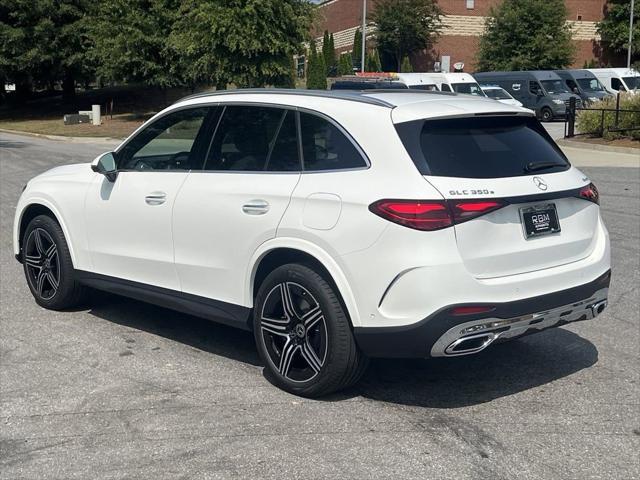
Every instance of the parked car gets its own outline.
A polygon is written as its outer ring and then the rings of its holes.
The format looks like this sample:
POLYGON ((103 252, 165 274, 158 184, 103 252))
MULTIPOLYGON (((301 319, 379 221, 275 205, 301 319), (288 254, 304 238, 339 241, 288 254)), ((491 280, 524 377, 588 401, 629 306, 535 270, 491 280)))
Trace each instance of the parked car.
POLYGON ((502 103, 515 106, 522 107, 522 103, 515 99, 504 89, 502 87, 491 85, 480 85, 483 92, 487 97, 502 103))
POLYGON ((603 86, 597 78, 590 71, 582 69, 568 69, 566 70, 556 70, 555 73, 562 78, 570 91, 581 97, 584 106, 599 101, 612 96, 603 86))
POLYGON ((478 97, 409 91, 363 92, 280 90, 234 90, 194 95, 181 100, 153 117, 115 149, 89 163, 57 167, 28 181, 17 204, 13 233, 14 251, 36 303, 46 309, 63 310, 79 304, 87 286, 109 291, 253 331, 257 349, 272 382, 291 393, 317 397, 355 383, 365 370, 368 357, 447 357, 479 353, 491 344, 598 315, 606 306, 610 276, 610 242, 600 214, 597 189, 587 176, 569 162, 530 111, 478 97))
POLYGON ((628 92, 634 94, 640 91, 640 73, 633 69, 621 68, 593 68, 587 70, 596 76, 603 86, 609 93, 616 94, 619 92, 628 92))
POLYGON ((556 73, 549 71, 515 71, 511 72, 485 72, 473 74, 480 83, 498 85, 506 90, 525 107, 535 111, 538 117, 544 121, 551 121, 555 118, 564 118, 571 97, 576 97, 578 106, 582 105, 580 97, 570 92, 564 82, 556 73))

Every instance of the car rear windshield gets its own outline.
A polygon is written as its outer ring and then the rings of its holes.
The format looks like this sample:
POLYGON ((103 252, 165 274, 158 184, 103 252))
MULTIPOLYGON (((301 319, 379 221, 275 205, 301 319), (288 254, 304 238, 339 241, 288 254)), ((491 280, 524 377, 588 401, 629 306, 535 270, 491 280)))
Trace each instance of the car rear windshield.
POLYGON ((512 116, 469 117, 437 120, 421 120, 397 124, 396 129, 402 141, 422 175, 473 178, 498 178, 557 172, 566 170, 571 166, 564 155, 535 118, 512 116))

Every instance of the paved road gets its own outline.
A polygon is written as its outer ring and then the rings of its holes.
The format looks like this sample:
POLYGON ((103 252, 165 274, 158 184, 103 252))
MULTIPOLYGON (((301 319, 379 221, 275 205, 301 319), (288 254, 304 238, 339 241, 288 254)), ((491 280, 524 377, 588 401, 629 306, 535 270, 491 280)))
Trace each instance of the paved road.
POLYGON ((565 122, 562 120, 554 120, 556 121, 542 123, 543 125, 551 137, 556 140, 564 137, 564 132, 565 122))
POLYGON ((608 310, 599 318, 494 347, 478 356, 445 360, 375 361, 358 388, 318 401, 297 398, 274 388, 265 380, 249 334, 130 300, 101 295, 88 307, 62 314, 39 309, 30 298, 20 267, 12 257, 10 231, 15 202, 26 179, 54 165, 90 159, 106 146, 73 144, 0 134, 0 297, 0 479, 221 478, 284 478, 591 479, 628 479, 640 477, 639 360, 639 255, 640 169, 590 167, 585 169, 601 189, 603 211, 613 242, 614 277, 608 310))

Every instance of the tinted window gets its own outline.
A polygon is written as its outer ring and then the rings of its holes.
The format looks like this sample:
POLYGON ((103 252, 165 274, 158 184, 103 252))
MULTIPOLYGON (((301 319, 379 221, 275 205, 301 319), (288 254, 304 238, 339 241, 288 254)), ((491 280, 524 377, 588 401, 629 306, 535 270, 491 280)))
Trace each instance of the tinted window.
POLYGON ((366 163, 353 144, 338 128, 328 121, 316 115, 300 113, 300 124, 301 128, 304 169, 308 171, 336 170, 343 169, 365 167, 366 163))
POLYGON ((529 87, 530 93, 534 94, 535 95, 542 94, 542 90, 538 82, 532 81, 529 82, 529 87))
POLYGON ((612 89, 620 91, 626 91, 626 89, 622 84, 622 83, 618 78, 612 77, 611 80, 611 85, 612 89))
POLYGON ((632 90, 640 88, 640 77, 623 77, 623 80, 626 84, 629 89, 632 90))
POLYGON ((275 142, 276 136, 287 111, 283 109, 266 107, 246 106, 226 106, 216 131, 205 165, 205 170, 240 171, 261 171, 265 169, 269 155, 275 142))
POLYGON ((201 158, 193 149, 199 132, 210 109, 205 107, 177 111, 166 115, 155 121, 130 140, 118 154, 118 168, 128 170, 187 170, 198 167, 201 163, 201 158))
POLYGON ((297 139, 296 114, 294 111, 287 111, 281 125, 271 152, 266 162, 265 170, 270 171, 300 171, 301 169, 297 139))
POLYGON ((513 98, 503 89, 499 88, 488 88, 483 90, 483 91, 487 97, 499 100, 504 99, 509 99, 513 98))
POLYGON ((428 175, 474 178, 493 178, 529 175, 536 172, 551 173, 566 170, 569 166, 568 162, 537 120, 527 117, 475 117, 467 118, 408 122, 395 126, 402 140, 421 173, 428 175), (532 171, 536 164, 540 165, 551 161, 555 166, 538 170, 532 171))
POLYGON ((443 83, 441 86, 441 91, 446 92, 451 92, 451 89, 448 84, 443 83))

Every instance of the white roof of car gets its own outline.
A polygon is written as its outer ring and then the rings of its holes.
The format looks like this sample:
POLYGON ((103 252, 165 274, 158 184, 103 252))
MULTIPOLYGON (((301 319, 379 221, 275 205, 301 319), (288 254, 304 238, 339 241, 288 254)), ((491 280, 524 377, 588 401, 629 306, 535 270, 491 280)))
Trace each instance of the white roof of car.
POLYGON ((315 100, 324 99, 328 101, 351 102, 350 109, 357 103, 372 105, 383 108, 392 109, 392 118, 394 123, 398 123, 427 118, 460 116, 503 114, 532 115, 530 110, 503 104, 484 97, 451 93, 414 90, 313 90, 291 89, 239 89, 215 92, 206 92, 190 96, 178 101, 175 105, 220 102, 227 100, 239 101, 241 96, 246 96, 252 103, 257 99, 261 102, 283 105, 301 106, 301 100, 313 98, 315 100))

